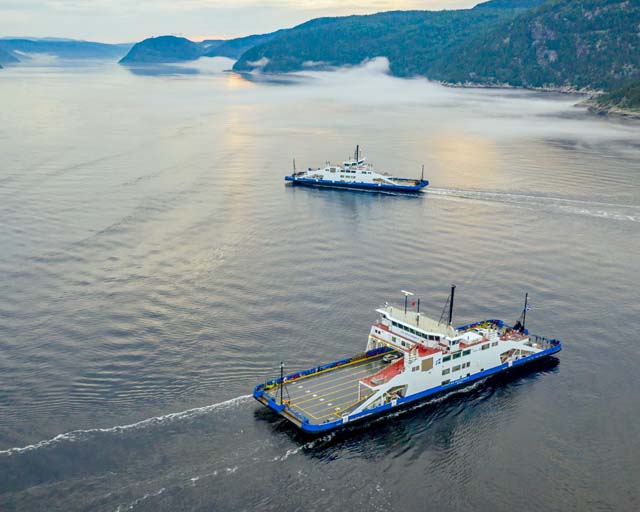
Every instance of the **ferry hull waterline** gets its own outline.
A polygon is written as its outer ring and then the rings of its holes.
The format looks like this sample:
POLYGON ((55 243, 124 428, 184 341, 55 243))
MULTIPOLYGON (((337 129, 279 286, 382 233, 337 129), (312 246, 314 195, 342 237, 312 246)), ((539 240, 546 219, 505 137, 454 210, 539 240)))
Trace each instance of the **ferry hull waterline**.
POLYGON ((285 181, 295 185, 323 188, 345 189, 358 191, 379 192, 418 193, 430 183, 424 179, 424 168, 423 166, 421 179, 403 178, 396 177, 388 173, 379 173, 374 170, 372 165, 366 162, 366 158, 360 155, 359 146, 357 146, 353 157, 343 162, 341 166, 333 166, 328 161, 324 168, 310 169, 303 171, 296 171, 294 162, 294 168, 292 174, 285 176, 285 181))
POLYGON ((381 315, 371 328, 365 352, 337 361, 286 375, 282 363, 280 376, 257 385, 252 394, 256 400, 276 412, 307 433, 321 433, 397 410, 402 407, 491 376, 552 356, 562 349, 562 341, 529 334, 525 326, 527 307, 526 303, 520 318, 512 328, 501 320, 489 319, 453 328, 451 322, 455 285, 449 299, 449 321, 432 319, 419 312, 419 299, 417 311, 409 311, 407 297, 413 294, 405 292, 405 308, 386 305, 376 311, 381 315))

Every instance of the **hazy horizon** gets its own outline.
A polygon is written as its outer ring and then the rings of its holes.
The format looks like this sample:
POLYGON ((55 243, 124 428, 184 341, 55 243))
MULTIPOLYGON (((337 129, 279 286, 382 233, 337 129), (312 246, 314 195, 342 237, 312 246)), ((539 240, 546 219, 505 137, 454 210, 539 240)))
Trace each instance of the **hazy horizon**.
POLYGON ((0 7, 0 33, 4 37, 59 38, 111 43, 128 43, 162 35, 176 35, 196 41, 207 39, 228 39, 254 34, 271 32, 283 28, 291 27, 317 17, 365 14, 393 10, 436 10, 469 8, 481 2, 477 0, 344 0, 303 0, 296 2, 289 0, 237 0, 232 8, 220 0, 186 0, 178 5, 167 0, 141 0, 135 4, 121 0, 97 0, 90 2, 79 0, 5 0, 0 7))

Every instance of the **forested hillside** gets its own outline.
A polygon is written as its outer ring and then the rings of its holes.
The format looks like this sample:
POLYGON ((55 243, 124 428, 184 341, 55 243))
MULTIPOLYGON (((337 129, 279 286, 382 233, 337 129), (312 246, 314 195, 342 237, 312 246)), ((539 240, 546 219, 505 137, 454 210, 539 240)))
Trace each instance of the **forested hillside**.
POLYGON ((391 74, 404 77, 422 76, 447 82, 534 87, 560 87, 610 90, 640 76, 640 1, 623 0, 552 0, 542 3, 537 0, 495 0, 477 6, 473 9, 450 11, 402 11, 338 18, 326 18, 301 25, 247 51, 233 67, 239 72, 260 69, 267 72, 284 72, 304 69, 357 64, 368 58, 383 56, 389 58, 391 74))
POLYGON ((468 82, 534 87, 552 86, 597 89, 612 89, 640 75, 640 1, 602 0, 557 0, 548 2, 535 9, 521 14, 484 33, 469 38, 452 47, 449 56, 423 68, 422 72, 431 78, 455 82, 468 82))

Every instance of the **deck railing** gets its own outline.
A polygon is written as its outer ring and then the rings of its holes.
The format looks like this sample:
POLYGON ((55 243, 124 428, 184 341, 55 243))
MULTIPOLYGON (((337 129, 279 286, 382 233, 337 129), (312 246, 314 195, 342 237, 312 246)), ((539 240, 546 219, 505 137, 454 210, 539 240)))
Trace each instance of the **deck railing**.
POLYGON ((547 348, 558 345, 561 341, 557 339, 550 339, 542 336, 534 335, 529 335, 530 340, 534 341, 542 346, 542 347, 547 348))

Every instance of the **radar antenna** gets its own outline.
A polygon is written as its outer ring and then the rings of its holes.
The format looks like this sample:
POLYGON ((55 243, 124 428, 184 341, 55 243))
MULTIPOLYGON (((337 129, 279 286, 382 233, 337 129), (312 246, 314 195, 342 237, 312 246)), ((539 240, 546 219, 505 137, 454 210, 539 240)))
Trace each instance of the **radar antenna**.
POLYGON ((443 319, 445 318, 445 314, 448 306, 449 306, 448 321, 448 325, 452 325, 453 311, 454 297, 456 285, 452 283, 450 294, 447 299, 444 305, 439 322, 439 323, 443 323, 443 319))

